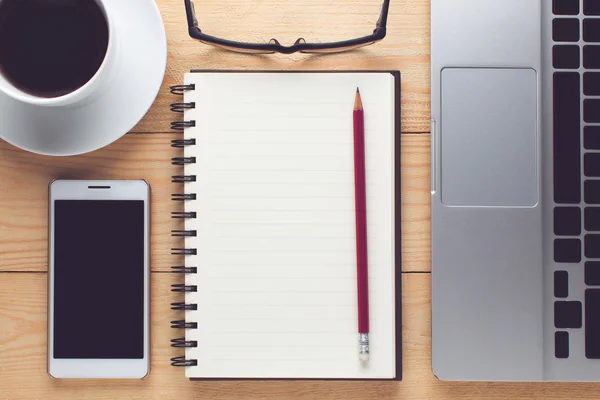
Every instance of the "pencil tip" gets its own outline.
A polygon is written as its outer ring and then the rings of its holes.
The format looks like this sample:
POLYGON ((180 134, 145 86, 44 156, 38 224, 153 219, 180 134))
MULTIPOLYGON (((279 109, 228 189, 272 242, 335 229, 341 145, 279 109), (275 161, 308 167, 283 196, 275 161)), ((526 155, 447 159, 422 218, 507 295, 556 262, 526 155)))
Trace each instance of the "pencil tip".
POLYGON ((362 104, 361 95, 359 89, 357 88, 356 96, 355 97, 354 110, 360 110, 363 108, 362 104))

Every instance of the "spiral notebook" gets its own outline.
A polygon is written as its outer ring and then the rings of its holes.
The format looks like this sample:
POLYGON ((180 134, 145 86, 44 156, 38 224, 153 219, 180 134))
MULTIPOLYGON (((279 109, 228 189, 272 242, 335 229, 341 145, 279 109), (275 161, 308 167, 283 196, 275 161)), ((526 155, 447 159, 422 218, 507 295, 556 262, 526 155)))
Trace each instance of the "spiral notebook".
POLYGON ((183 366, 188 379, 401 379, 400 156, 400 72, 274 72, 193 71, 185 76, 185 84, 173 87, 172 93, 183 95, 183 101, 172 104, 172 111, 185 113, 182 120, 173 123, 172 128, 183 131, 183 137, 173 140, 173 146, 183 148, 183 154, 172 162, 184 166, 184 175, 174 177, 174 182, 185 182, 185 192, 175 194, 173 200, 185 202, 185 211, 174 213, 173 217, 186 219, 184 231, 173 231, 174 236, 186 236, 174 254, 185 254, 185 265, 173 269, 185 275, 185 281, 173 286, 173 292, 182 292, 172 307, 178 314, 172 323, 179 336, 171 343, 186 353, 172 360, 173 366, 183 366), (352 113, 357 86, 365 107, 368 224, 370 339, 371 358, 367 363, 359 361, 358 352, 352 113))

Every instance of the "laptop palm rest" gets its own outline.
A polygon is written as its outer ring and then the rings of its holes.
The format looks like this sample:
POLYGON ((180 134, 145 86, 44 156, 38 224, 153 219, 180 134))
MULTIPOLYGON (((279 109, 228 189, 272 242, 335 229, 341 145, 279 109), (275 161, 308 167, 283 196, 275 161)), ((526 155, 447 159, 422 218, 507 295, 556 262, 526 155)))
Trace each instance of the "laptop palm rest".
POLYGON ((537 112, 538 108, 537 79, 535 71, 530 69, 472 68, 444 68, 441 74, 441 190, 441 202, 447 206, 488 207, 533 207, 539 202, 537 160, 537 112))

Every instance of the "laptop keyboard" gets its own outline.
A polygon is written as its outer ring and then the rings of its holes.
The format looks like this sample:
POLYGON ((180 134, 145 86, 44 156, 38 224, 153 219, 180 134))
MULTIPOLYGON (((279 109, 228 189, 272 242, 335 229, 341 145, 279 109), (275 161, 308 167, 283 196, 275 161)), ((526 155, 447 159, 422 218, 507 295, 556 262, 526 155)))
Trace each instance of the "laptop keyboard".
POLYGON ((553 74, 553 96, 554 196, 554 262, 564 265, 554 272, 554 295, 555 357, 561 359, 569 357, 569 329, 585 329, 585 356, 589 359, 600 359, 600 151, 600 104, 600 0, 553 0, 553 13, 552 34, 554 43, 552 52, 553 74), (584 302, 569 300, 569 270, 580 267, 585 269, 585 293, 584 302))

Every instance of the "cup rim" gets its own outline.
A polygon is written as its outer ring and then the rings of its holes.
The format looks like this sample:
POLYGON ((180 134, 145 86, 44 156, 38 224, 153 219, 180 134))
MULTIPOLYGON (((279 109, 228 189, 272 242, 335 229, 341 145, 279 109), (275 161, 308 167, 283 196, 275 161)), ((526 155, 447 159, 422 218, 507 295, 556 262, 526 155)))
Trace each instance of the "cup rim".
POLYGON ((114 26, 112 20, 108 14, 103 0, 94 0, 101 10, 107 23, 108 33, 108 42, 104 57, 100 66, 93 76, 82 86, 72 92, 56 97, 47 98, 33 95, 25 92, 16 87, 0 73, 0 91, 17 100, 26 103, 36 105, 58 105, 69 102, 78 97, 96 82, 107 67, 107 59, 112 52, 114 47, 114 26), (4 86, 7 86, 11 89, 7 90, 4 86))

